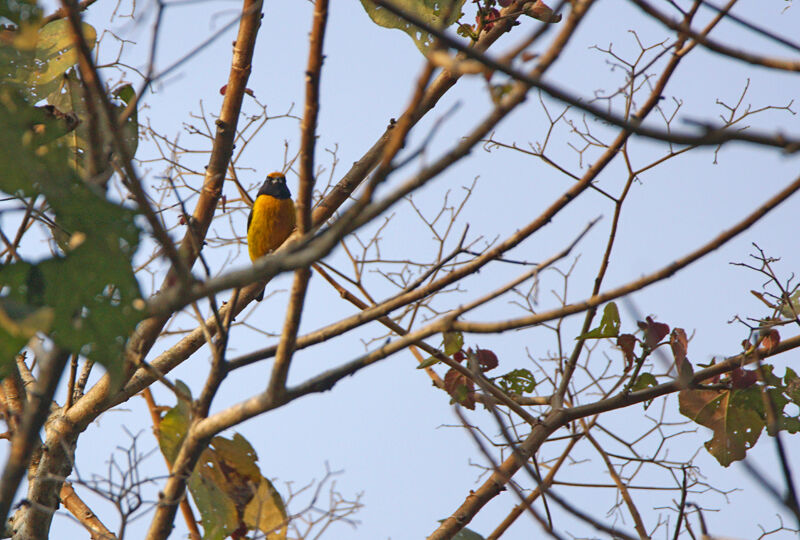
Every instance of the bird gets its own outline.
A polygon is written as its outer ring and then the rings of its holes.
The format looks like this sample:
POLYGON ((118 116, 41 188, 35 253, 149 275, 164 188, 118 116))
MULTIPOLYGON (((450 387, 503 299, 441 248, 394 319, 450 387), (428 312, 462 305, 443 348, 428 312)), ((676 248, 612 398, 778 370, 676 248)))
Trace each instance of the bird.
MULTIPOLYGON (((258 193, 250 211, 247 228, 247 240, 250 259, 254 261, 278 248, 289 236, 295 228, 296 220, 295 206, 288 188, 284 174, 279 171, 268 174, 258 193)), ((262 290, 255 300, 261 301, 264 294, 262 290)))

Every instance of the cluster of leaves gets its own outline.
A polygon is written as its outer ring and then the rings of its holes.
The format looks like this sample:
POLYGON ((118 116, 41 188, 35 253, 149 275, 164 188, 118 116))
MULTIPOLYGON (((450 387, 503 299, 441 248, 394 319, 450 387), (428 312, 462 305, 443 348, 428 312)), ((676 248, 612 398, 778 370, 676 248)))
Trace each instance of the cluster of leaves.
MULTIPOLYGON (((445 29, 457 23, 463 15, 462 10, 466 0, 392 0, 393 6, 435 28, 445 29)), ((423 30, 371 0, 360 0, 363 7, 374 23, 386 28, 399 29, 410 36, 421 53, 426 55, 431 52, 435 42, 434 36, 423 30)), ((475 26, 463 23, 458 24, 457 33, 476 42, 481 32, 492 30, 495 21, 501 18, 500 11, 494 6, 505 7, 511 6, 512 0, 472 0, 477 5, 476 22, 475 26)), ((540 0, 531 0, 523 4, 521 13, 546 23, 558 23, 561 19, 561 14, 554 14, 552 9, 540 0)))
MULTIPOLYGON (((61 250, 61 255, 34 264, 23 260, 0 268, 0 370, 6 365, 37 331, 47 332, 59 346, 102 363, 115 372, 122 347, 141 315, 132 305, 141 295, 130 263, 138 244, 140 231, 134 222, 135 212, 107 200, 99 188, 86 182, 83 159, 88 153, 88 138, 84 125, 88 115, 85 103, 74 94, 81 85, 73 71, 78 55, 66 21, 58 20, 42 25, 40 8, 30 0, 2 4, 0 15, 12 23, 0 29, 0 126, 0 166, 4 172, 0 177, 0 191, 31 202, 42 196, 48 204, 45 213, 36 213, 37 219, 48 225, 61 250), (37 105, 46 98, 47 104, 37 105)), ((90 47, 95 45, 95 31, 85 24, 82 31, 90 47)), ((135 115, 131 127, 131 140, 136 140, 135 115)), ((133 98, 133 91, 123 91, 120 97, 133 98)))
MULTIPOLYGON (((470 347, 464 348, 464 338, 462 332, 444 332, 443 337, 443 355, 451 358, 455 362, 460 363, 467 361, 468 370, 477 370, 482 374, 499 367, 498 356, 491 350, 478 347, 474 349, 470 347)), ((475 383, 472 377, 468 375, 461 370, 451 367, 444 376, 444 388, 455 402, 473 411, 475 407, 475 383)), ((487 380, 496 385, 507 393, 519 395, 532 392, 536 386, 536 382, 531 372, 526 369, 514 369, 505 374, 487 380)), ((441 359, 434 356, 417 365, 418 369, 430 367, 438 363, 441 359)))
POLYGON ((704 445, 723 467, 745 458, 747 450, 754 445, 765 428, 773 435, 778 430, 785 430, 792 434, 800 431, 800 420, 795 416, 788 415, 785 411, 785 406, 791 403, 800 407, 800 379, 792 369, 787 367, 783 378, 773 375, 773 366, 764 364, 753 370, 737 369, 731 372, 716 385, 682 390, 679 394, 680 412, 697 423, 712 430, 714 436, 704 445))
MULTIPOLYGON (((513 0, 472 0, 477 6, 477 12, 475 17, 476 25, 463 24, 459 24, 457 32, 461 36, 469 38, 475 42, 482 31, 491 31, 496 22, 502 18, 500 12, 496 6, 503 8, 510 6, 513 0)), ((530 0, 522 4, 521 9, 521 13, 545 23, 559 23, 563 17, 559 14, 555 14, 550 7, 540 0, 530 0)))
MULTIPOLYGON (((283 500, 270 481, 261 474, 257 464, 258 457, 250 444, 242 435, 235 433, 231 440, 217 435, 203 452, 188 482, 189 490, 200 513, 205 540, 221 540, 225 538, 245 538, 250 531, 260 531, 269 540, 285 540, 287 533, 287 515, 283 500)), ((170 463, 174 462, 188 429, 191 417, 191 399, 178 399, 176 406, 169 410, 161 420, 158 432, 159 443, 163 454, 170 463)), ((189 388, 179 380, 177 385, 183 394, 190 398, 189 388)))
MULTIPOLYGON (((800 428, 800 419, 785 413, 785 407, 791 403, 800 407, 800 380, 794 371, 788 368, 782 378, 775 376, 771 365, 763 364, 753 371, 738 367, 723 377, 718 376, 698 384, 693 384, 694 369, 687 355, 689 342, 686 332, 681 328, 670 329, 669 325, 655 321, 650 317, 636 323, 642 335, 620 333, 621 323, 617 306, 613 302, 605 305, 600 325, 577 339, 616 339, 616 344, 623 353, 625 373, 632 369, 630 390, 641 390, 659 384, 653 373, 639 373, 647 357, 658 348, 669 346, 678 380, 683 388, 678 395, 680 412, 695 422, 712 430, 713 438, 705 443, 706 448, 724 467, 744 458, 747 450, 755 444, 764 429, 773 430, 783 429, 795 434, 800 428)), ((745 358, 759 347, 770 349, 779 344, 780 336, 776 330, 768 329, 757 334, 754 341, 746 340, 743 344, 745 358)))

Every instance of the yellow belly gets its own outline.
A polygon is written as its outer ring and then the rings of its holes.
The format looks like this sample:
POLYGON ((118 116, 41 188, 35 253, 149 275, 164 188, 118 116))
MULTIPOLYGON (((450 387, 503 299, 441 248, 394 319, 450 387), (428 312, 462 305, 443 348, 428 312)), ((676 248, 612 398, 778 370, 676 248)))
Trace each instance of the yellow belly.
POLYGON ((248 252, 252 261, 276 249, 282 244, 295 228, 295 221, 296 217, 294 204, 291 199, 277 199, 268 195, 261 195, 256 199, 251 210, 251 216, 247 234, 248 242, 248 252))

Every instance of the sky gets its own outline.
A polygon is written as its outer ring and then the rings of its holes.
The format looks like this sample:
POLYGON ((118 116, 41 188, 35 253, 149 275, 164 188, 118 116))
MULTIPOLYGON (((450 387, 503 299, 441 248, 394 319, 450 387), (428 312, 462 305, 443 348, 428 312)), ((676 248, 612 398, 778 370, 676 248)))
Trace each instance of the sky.
MULTIPOLYGON (((447 395, 434 389, 411 355, 403 351, 336 385, 332 392, 309 396, 236 427, 255 446, 262 471, 282 493, 323 477, 327 467, 336 471, 336 490, 348 499, 362 493, 357 526, 334 523, 325 537, 345 539, 420 538, 428 535, 480 485, 486 461, 455 417, 447 395)), ((718 150, 707 148, 676 157, 640 175, 625 205, 605 291, 656 270, 712 239, 797 176, 799 159, 776 150, 733 143, 718 150)), ((424 60, 407 35, 374 25, 355 0, 331 0, 322 82, 317 159, 324 172, 336 181, 404 109, 424 60)), ((649 314, 692 335, 688 356, 695 364, 738 352, 747 330, 732 318, 766 315, 749 290, 761 288, 764 277, 731 263, 752 261, 753 243, 780 260, 774 267, 785 280, 800 268, 796 231, 798 196, 794 196, 743 234, 685 270, 620 302, 623 330, 634 331, 635 321, 649 314)), ((553 202, 573 182, 532 156, 500 148, 478 148, 414 196, 414 204, 426 215, 435 215, 447 190, 459 202, 466 186, 476 183, 447 245, 451 248, 468 222, 477 250, 516 231, 553 202)), ((798 77, 730 61, 705 51, 689 54, 665 92, 665 115, 680 107, 671 127, 689 130, 688 120, 718 120, 748 87, 742 106, 785 106, 800 96, 798 77)), ((670 35, 626 1, 599 2, 546 78, 587 99, 624 83, 624 73, 604 49, 629 62, 640 53, 637 40, 650 48, 670 35)), ((208 150, 208 140, 186 127, 202 125, 197 114, 218 114, 236 30, 232 29, 155 85, 139 115, 157 132, 193 150, 208 150)), ((301 115, 311 3, 267 1, 248 86, 271 116, 301 115)), ((697 494, 694 498, 719 511, 705 514, 712 534, 750 539, 779 524, 778 509, 736 464, 725 470, 701 448, 710 431, 687 424, 666 426, 664 436, 677 433, 668 457, 675 460, 692 456, 709 483, 728 493, 697 494)), ((573 302, 588 296, 611 222, 613 207, 604 196, 589 191, 559 214, 552 223, 508 254, 517 260, 538 261, 557 253, 594 218, 602 218, 559 269, 572 269, 566 296, 573 302)), ((421 157, 391 178, 381 195, 452 145, 492 109, 482 77, 466 77, 413 132, 407 148, 418 148, 438 119, 442 124, 421 157)), ((113 32, 101 37, 100 60, 113 61, 120 45, 115 36, 126 39, 120 58, 129 68, 104 70, 108 81, 129 80, 146 65, 155 2, 137 1, 134 20, 124 16, 132 7, 122 2, 108 27, 114 3, 102 0, 90 8, 88 22, 113 32)), ((76 468, 80 475, 102 474, 109 458, 127 444, 126 431, 138 435, 137 448, 144 453, 157 447, 143 400, 136 398, 104 415, 83 434, 76 468)), ((237 16, 237 2, 177 2, 165 10, 157 51, 156 67, 166 67, 237 16)), ((292 118, 270 119, 238 160, 240 178, 251 189, 299 148, 299 121, 292 118)), ((392 218, 380 233, 380 254, 384 259, 429 259, 435 246, 410 204, 402 201, 386 213, 392 218)), ((557 353, 552 331, 535 328, 498 335, 467 335, 466 343, 496 351, 503 370, 533 366, 532 360, 557 353)), ((383 329, 371 325, 359 333, 296 353, 290 374, 292 384, 362 354, 383 329)), ((544 141, 550 127, 541 105, 557 116, 564 106, 532 91, 527 102, 499 125, 491 139, 524 147, 544 141)), ((604 424, 632 439, 649 432, 662 410, 668 422, 681 421, 674 395, 651 405, 609 414, 604 424)), ((301 335, 352 313, 353 309, 316 275, 311 282, 301 335)), ((742 3, 734 13, 789 38, 800 24, 797 7, 788 2, 742 3)), ((550 136, 548 155, 578 174, 603 150, 583 147, 568 125, 559 122, 550 136)), ((596 516, 632 532, 630 517, 607 513, 615 503, 616 490, 558 486, 556 492, 596 516)), ((266 332, 278 332, 292 278, 283 275, 268 286, 278 292, 253 308, 246 323, 266 332)), ((228 377, 214 406, 214 412, 260 390, 266 384, 268 366, 257 364, 228 377)), ((501 285, 521 272, 515 265, 493 263, 454 294, 461 304, 501 285)), ((793 54, 731 23, 722 23, 712 36, 727 43, 789 58, 793 54)), ((564 479, 611 482, 599 458, 584 447, 564 469, 564 479)), ((746 119, 744 125, 800 134, 796 102, 789 110, 767 110, 746 119)), ((154 194, 166 170, 149 135, 138 148, 139 170, 154 194)), ((469 526, 486 536, 517 502, 508 491, 491 502, 469 526)), ((250 264, 243 244, 232 243, 209 250, 214 273, 250 264)), ((209 357, 206 347, 169 375, 199 390, 209 357)), ((563 276, 553 270, 542 275, 535 309, 551 309, 564 291, 563 276)), ((274 343, 276 339, 240 326, 232 335, 230 355, 242 354, 274 343)), ((509 296, 471 313, 466 320, 491 320, 524 315, 509 296)), ((654 526, 656 512, 680 494, 633 492, 649 526, 654 526)), ((635 140, 628 146, 635 169, 667 153, 665 143, 635 140)), ((244 235, 246 214, 244 209, 214 223, 214 233, 226 239, 244 235)), ((774 446, 764 436, 750 453, 755 464, 775 477, 774 446)), ((577 111, 566 113, 578 129, 585 122, 600 139, 610 142, 615 131, 577 111)), ((602 188, 617 194, 627 175, 618 161, 598 179, 602 188)), ((591 365, 621 369, 621 354, 604 345, 592 352, 591 365)), ((541 531, 529 516, 522 516, 503 538, 529 538, 541 531)), ((596 532, 553 511, 567 536, 596 538, 596 532)), ((76 537, 79 527, 61 511, 54 521, 53 538, 76 537)), ((394 290, 371 268, 364 281, 378 299, 394 290)), ((501 52, 536 26, 526 19, 513 35, 503 38, 493 50, 501 52)), ((490 433, 497 433, 485 410, 467 411, 467 416, 490 433)), ((142 465, 146 474, 163 475, 165 466, 156 451, 142 465)), ((341 271, 351 270, 344 251, 338 248, 327 260, 341 271)), ((634 484, 669 482, 661 472, 642 472, 634 484)), ((141 537, 149 521, 147 515, 130 526, 129 538, 141 537)), ((206 155, 189 153, 180 159, 201 171, 206 155)), ((175 404, 169 390, 153 387, 158 403, 175 404)), ((577 317, 564 320, 565 336, 573 336, 581 320, 577 317)), ((790 352, 774 360, 779 374, 797 355, 790 352)), ((151 359, 179 338, 174 335, 156 343, 151 359)), ((149 292, 161 279, 139 275, 142 289, 149 292)), ((544 446, 540 461, 555 455, 561 441, 544 446)), ((650 433, 642 446, 654 449, 661 441, 660 433, 650 433)), ((255 114, 260 107, 247 98, 243 113, 255 114)), ((176 239, 183 235, 176 221, 166 221, 176 239)), ((795 438, 784 438, 795 457, 800 449, 795 438)), ((443 295, 434 305, 453 306, 452 295, 443 295)), ((290 189, 297 190, 297 175, 287 174, 290 189)), ((370 225, 359 236, 369 239, 376 229, 370 225)), ((236 198, 235 187, 227 185, 226 196, 236 198)), ((655 538, 671 537, 662 526, 655 538)), ((174 327, 190 327, 186 317, 174 327)))

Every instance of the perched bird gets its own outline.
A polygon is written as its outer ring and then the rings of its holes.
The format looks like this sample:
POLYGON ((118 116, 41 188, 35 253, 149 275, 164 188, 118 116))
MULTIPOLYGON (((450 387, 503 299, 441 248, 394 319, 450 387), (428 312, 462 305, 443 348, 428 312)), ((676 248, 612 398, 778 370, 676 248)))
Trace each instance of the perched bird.
MULTIPOLYGON (((295 205, 291 198, 291 194, 287 186, 284 174, 277 171, 269 174, 261 187, 253 204, 248 218, 247 237, 249 255, 252 261, 278 248, 288 237, 295 227, 296 220, 295 205)), ((263 290, 255 300, 259 301, 263 300, 263 290)))

